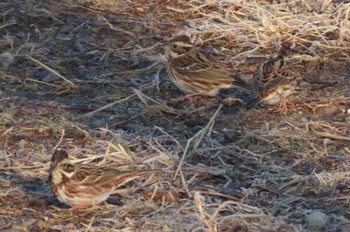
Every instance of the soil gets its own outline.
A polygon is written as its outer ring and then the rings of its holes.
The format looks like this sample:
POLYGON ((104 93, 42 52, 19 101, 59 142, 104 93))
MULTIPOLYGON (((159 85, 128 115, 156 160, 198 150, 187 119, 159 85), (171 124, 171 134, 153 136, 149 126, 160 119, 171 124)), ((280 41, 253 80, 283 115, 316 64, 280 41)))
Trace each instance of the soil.
MULTIPOLYGON (((0 4, 0 50, 2 54, 0 60, 0 231, 11 231, 215 231, 350 231, 349 197, 350 145, 350 64, 342 55, 330 59, 295 62, 295 72, 300 78, 296 92, 288 101, 289 110, 286 116, 276 112, 278 106, 261 105, 251 110, 242 109, 239 100, 228 106, 221 98, 197 98, 181 101, 183 94, 169 82, 165 67, 159 57, 167 40, 182 27, 186 27, 186 19, 176 24, 166 20, 150 25, 153 11, 170 13, 166 5, 154 0, 154 8, 139 1, 125 8, 128 1, 24 1, 3 0, 0 4), (117 204, 108 203, 72 212, 51 194, 47 178, 52 151, 57 144, 77 159, 106 156, 107 165, 115 165, 115 154, 126 152, 135 163, 145 162, 151 168, 161 168, 172 173, 155 180, 139 180, 126 186, 130 193, 119 193, 117 204), (189 173, 173 178, 179 165, 192 170, 200 170, 197 174, 189 173), (125 11, 108 10, 107 3, 116 7, 119 3, 125 11)), ((239 68, 250 74, 265 57, 253 57, 239 68)), ((234 97, 243 97, 244 93, 239 93, 234 97)), ((97 158, 92 161, 97 164, 101 161, 97 158)))

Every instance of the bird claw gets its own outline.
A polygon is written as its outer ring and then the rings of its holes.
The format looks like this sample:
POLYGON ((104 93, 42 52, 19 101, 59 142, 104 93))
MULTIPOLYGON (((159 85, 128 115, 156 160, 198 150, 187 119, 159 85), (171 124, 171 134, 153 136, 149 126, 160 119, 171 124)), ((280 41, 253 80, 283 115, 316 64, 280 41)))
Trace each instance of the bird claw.
POLYGON ((287 100, 285 99, 281 99, 281 101, 277 111, 282 115, 285 115, 283 116, 287 115, 289 109, 287 104, 287 100))

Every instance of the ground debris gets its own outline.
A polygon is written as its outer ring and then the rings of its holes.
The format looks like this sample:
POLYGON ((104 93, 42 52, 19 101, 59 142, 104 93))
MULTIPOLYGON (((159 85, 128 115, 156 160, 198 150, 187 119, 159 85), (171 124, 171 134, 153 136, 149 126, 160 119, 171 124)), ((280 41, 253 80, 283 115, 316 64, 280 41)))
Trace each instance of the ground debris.
POLYGON ((350 39, 348 28, 349 3, 345 1, 169 1, 156 0, 126 1, 97 0, 93 1, 23 1, 4 0, 0 4, 0 49, 0 186, 0 231, 272 231, 347 231, 349 223, 350 145, 349 111, 350 107, 349 57, 350 39), (268 60, 285 41, 293 46, 292 65, 300 80, 296 93, 290 99, 290 105, 286 117, 275 113, 276 107, 263 105, 251 110, 241 109, 242 94, 234 92, 227 100, 198 98, 180 101, 182 94, 168 81, 164 63, 164 46, 171 37, 182 34, 190 35, 194 43, 205 48, 216 60, 225 64, 235 74, 251 76, 259 63, 268 60), (53 196, 49 188, 47 177, 51 155, 56 146, 68 151, 73 161, 87 163, 101 167, 161 169, 161 173, 129 183, 115 193, 119 204, 106 203, 72 213, 53 196))

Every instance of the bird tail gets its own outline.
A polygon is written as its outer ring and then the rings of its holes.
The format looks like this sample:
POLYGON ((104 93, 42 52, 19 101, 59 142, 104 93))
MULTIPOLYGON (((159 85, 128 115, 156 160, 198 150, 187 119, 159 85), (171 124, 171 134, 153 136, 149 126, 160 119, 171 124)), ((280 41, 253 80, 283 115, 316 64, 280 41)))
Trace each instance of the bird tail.
POLYGON ((257 106, 262 100, 261 98, 257 97, 255 97, 249 96, 245 101, 244 105, 242 106, 247 109, 251 109, 257 106))
MULTIPOLYGON (((252 90, 251 79, 251 75, 237 75, 232 77, 233 81, 232 82, 231 87, 227 88, 223 88, 216 94, 220 97, 225 98, 229 96, 235 95, 237 98, 237 94, 245 96, 243 99, 246 97, 246 94, 251 94, 252 90), (241 90, 243 91, 237 91, 237 89, 241 90)), ((241 98, 240 95, 239 98, 241 98)))
POLYGON ((233 77, 233 86, 231 87, 237 87, 244 90, 251 92, 252 91, 251 80, 251 75, 237 75, 233 77))
POLYGON ((138 178, 139 178, 142 176, 143 176, 155 173, 159 173, 163 170, 148 170, 144 171, 138 171, 128 172, 120 173, 120 174, 116 180, 114 184, 115 184, 116 188, 138 178))

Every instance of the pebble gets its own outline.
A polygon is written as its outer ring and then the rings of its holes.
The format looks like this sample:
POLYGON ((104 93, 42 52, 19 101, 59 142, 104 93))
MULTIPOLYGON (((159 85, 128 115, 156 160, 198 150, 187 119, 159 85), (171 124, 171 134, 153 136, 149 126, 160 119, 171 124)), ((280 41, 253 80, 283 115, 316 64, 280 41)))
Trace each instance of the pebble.
POLYGON ((0 54, 0 64, 4 67, 8 67, 13 63, 15 59, 13 55, 11 53, 7 52, 2 52, 4 53, 0 54))
POLYGON ((74 50, 82 54, 87 52, 88 49, 83 45, 79 42, 78 41, 74 43, 73 48, 74 50))
POLYGON ((306 227, 307 229, 311 231, 319 231, 324 228, 326 227, 326 222, 327 224, 328 219, 327 215, 321 212, 311 212, 306 218, 306 223, 305 221, 306 227))

